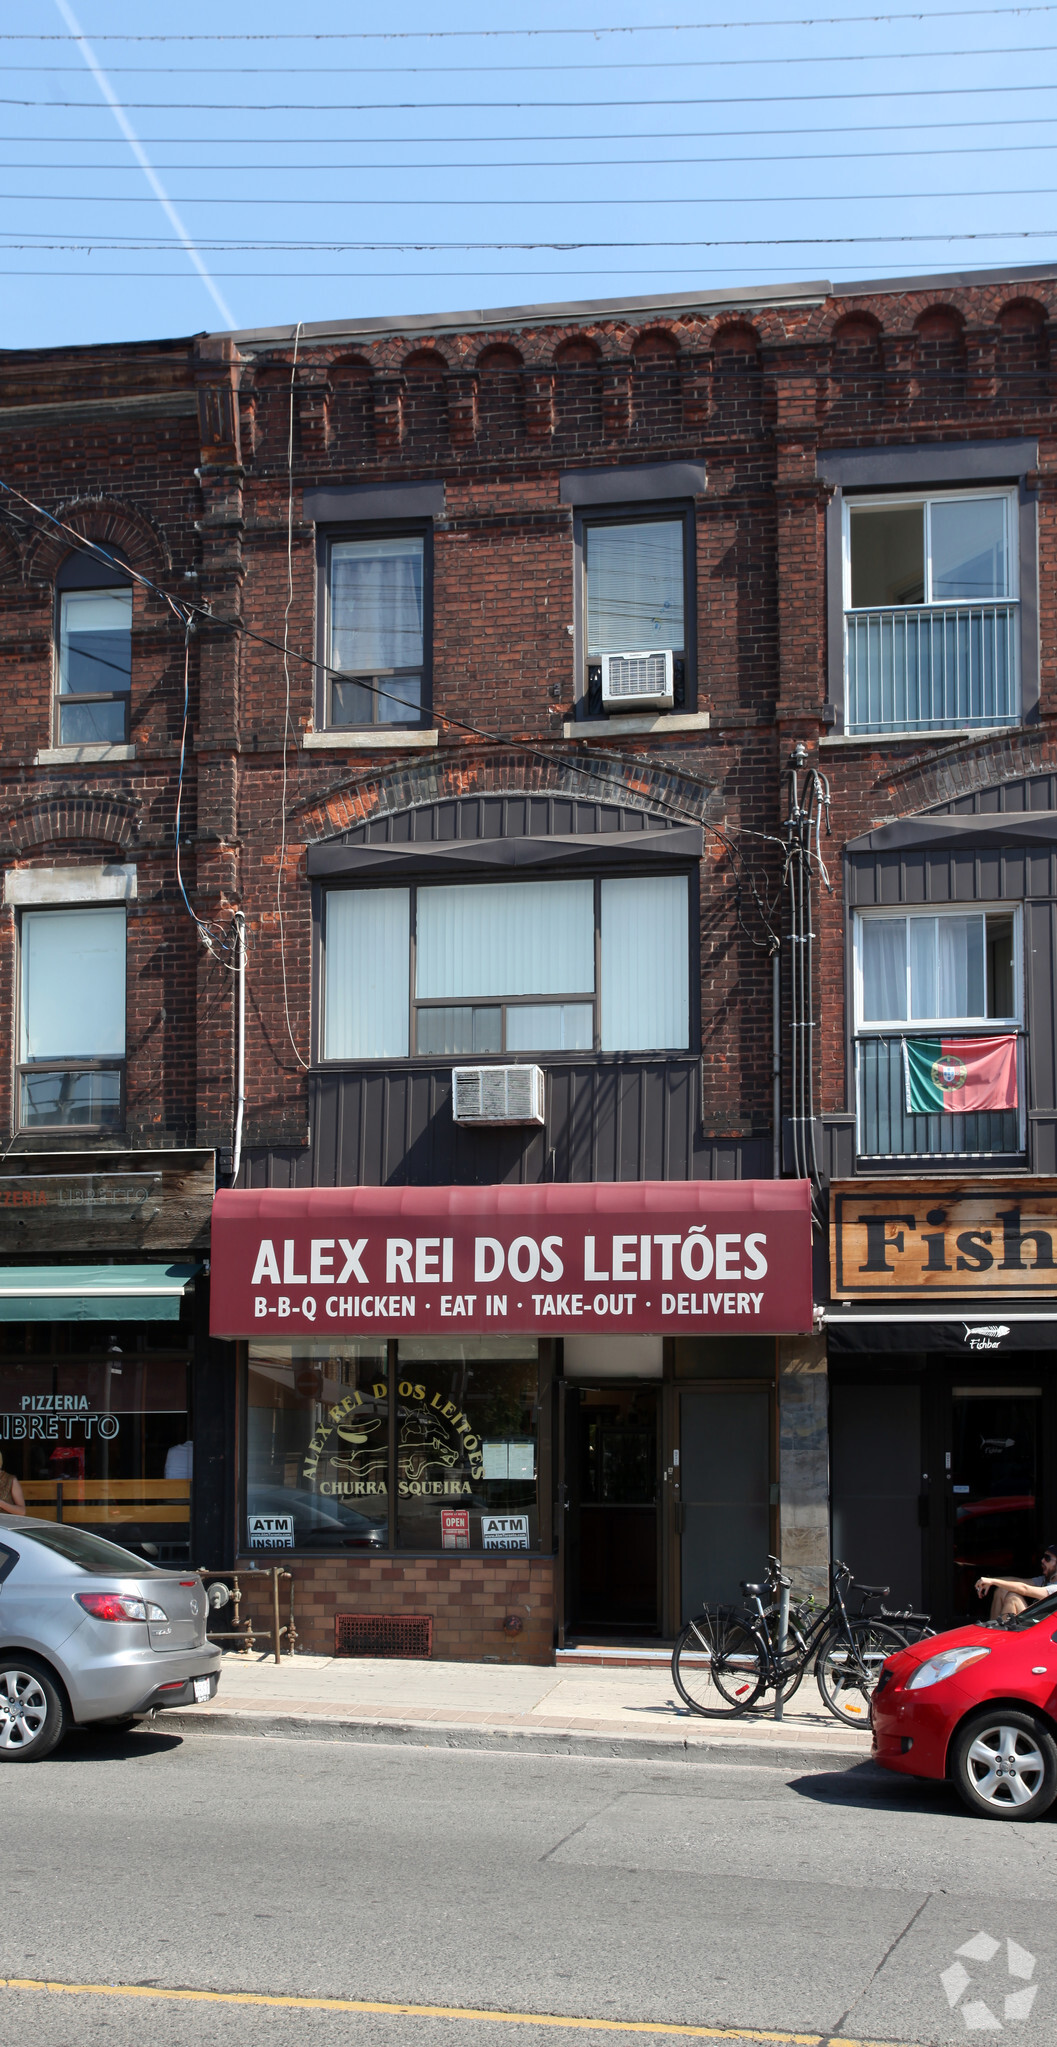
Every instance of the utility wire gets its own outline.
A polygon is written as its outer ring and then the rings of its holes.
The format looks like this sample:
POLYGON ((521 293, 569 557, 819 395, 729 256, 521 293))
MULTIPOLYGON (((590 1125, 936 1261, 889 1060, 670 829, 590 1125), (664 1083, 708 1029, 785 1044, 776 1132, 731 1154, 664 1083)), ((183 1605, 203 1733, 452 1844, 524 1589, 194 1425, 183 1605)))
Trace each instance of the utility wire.
MULTIPOLYGON (((643 60, 632 56, 628 60, 542 64, 525 61, 509 64, 408 65, 341 65, 329 63, 304 66, 282 63, 282 76, 398 75, 405 76, 484 75, 523 73, 605 72, 614 70, 703 69, 854 63, 950 61, 1053 53, 1054 45, 1023 45, 973 49, 815 53, 801 55, 689 58, 679 53, 666 60, 643 60)), ((152 75, 179 77, 201 76, 200 66, 191 67, 117 64, 108 67, 111 76, 152 75)), ((79 66, 33 64, 9 66, 12 71, 34 75, 68 75, 79 66)), ((224 64, 226 76, 274 76, 278 67, 224 64)))
MULTIPOLYGON (((228 172, 232 176, 298 172, 378 172, 430 170, 528 170, 691 167, 714 165, 758 165, 819 162, 838 164, 843 174, 847 167, 846 154, 837 150, 732 157, 729 151, 712 156, 664 156, 557 159, 553 157, 526 159, 461 159, 378 162, 233 164, 229 163, 176 161, 155 164, 155 169, 196 173, 228 172)), ((1057 146, 1052 140, 1017 144, 979 145, 973 142, 930 149, 856 150, 856 161, 905 160, 938 156, 1006 156, 1017 153, 1052 152, 1057 146)), ((24 160, 0 160, 0 170, 127 172, 128 163, 56 162, 26 164, 24 160)))
MULTIPOLYGON (((339 32, 302 31, 270 32, 105 33, 95 36, 94 41, 130 43, 280 43, 307 41, 332 42, 485 39, 516 37, 571 36, 599 37, 667 33, 712 33, 722 30, 768 27, 785 28, 980 18, 1000 16, 1007 19, 1011 10, 1006 6, 850 14, 826 17, 786 18, 743 18, 724 22, 605 25, 594 27, 525 27, 339 32)), ((0 42, 63 43, 70 39, 55 33, 9 32, 0 35, 0 42)), ((1017 17, 1057 12, 1053 4, 1016 5, 1017 17)))
MULTIPOLYGON (((426 198, 413 194, 401 198, 268 195, 180 195, 178 203, 186 206, 261 207, 308 207, 317 212, 321 207, 400 208, 531 207, 535 208, 661 206, 665 207, 802 204, 808 203, 851 204, 901 201, 1000 199, 1057 195, 1055 188, 988 188, 951 191, 866 193, 843 191, 800 195, 794 193, 669 195, 594 197, 511 196, 426 198)), ((154 205, 151 194, 54 193, 0 193, 2 204, 53 202, 63 204, 154 205)))
MULTIPOLYGON (((468 145, 472 143, 536 144, 543 149, 553 143, 612 141, 641 143, 646 141, 703 140, 700 129, 681 131, 668 128, 659 131, 639 130, 630 135, 626 126, 619 131, 563 134, 555 136, 479 135, 423 135, 362 138, 362 147, 407 147, 410 140, 421 145, 468 145)), ((213 147, 291 147, 296 146, 347 147, 357 139, 346 134, 338 136, 278 136, 271 132, 263 137, 213 135, 209 137, 168 136, 152 138, 152 146, 199 146, 204 139, 213 147)), ((1044 125, 1050 133, 1050 117, 1017 113, 995 121, 984 121, 968 115, 948 122, 928 121, 928 134, 957 129, 970 129, 974 137, 994 130, 1005 131, 1015 125, 1018 133, 1029 125, 1044 125)), ((707 139, 714 141, 725 138, 736 140, 798 136, 813 140, 817 131, 812 127, 777 128, 771 124, 762 129, 710 128, 707 139)), ((844 135, 922 133, 921 120, 903 122, 856 123, 846 127, 827 123, 825 132, 828 139, 844 135)), ((109 139, 96 136, 48 136, 11 137, 33 146, 110 146, 109 139)), ((327 170, 327 164, 307 167, 327 170)), ((549 158, 537 167, 546 169, 549 158)), ((1021 147, 1051 146, 1026 144, 1021 147)))
MULTIPOLYGON (((731 95, 685 98, 646 99, 640 96, 630 99, 559 100, 388 102, 215 102, 200 100, 189 102, 123 102, 125 107, 136 111, 247 112, 332 112, 367 113, 397 111, 470 111, 543 110, 554 113, 569 109, 667 107, 701 107, 768 104, 799 105, 881 99, 942 98, 1052 91, 1055 84, 1045 81, 1005 85, 992 81, 979 86, 957 84, 924 88, 882 87, 856 92, 731 95)), ((89 110, 95 103, 73 100, 28 98, 11 95, 0 98, 0 106, 89 110)))
MULTIPOLYGON (((873 246, 1054 239, 1057 229, 1017 229, 950 232, 936 230, 923 234, 827 235, 715 238, 631 241, 617 240, 445 241, 417 238, 413 240, 319 242, 260 240, 204 240, 199 246, 212 253, 324 253, 328 254, 483 251, 551 251, 575 253, 587 250, 634 250, 738 248, 812 248, 865 245, 873 246)), ((0 253, 50 251, 83 254, 97 249, 115 253, 168 253, 172 244, 140 237, 68 237, 59 243, 44 239, 44 233, 21 230, 29 238, 14 242, 0 239, 0 253)))

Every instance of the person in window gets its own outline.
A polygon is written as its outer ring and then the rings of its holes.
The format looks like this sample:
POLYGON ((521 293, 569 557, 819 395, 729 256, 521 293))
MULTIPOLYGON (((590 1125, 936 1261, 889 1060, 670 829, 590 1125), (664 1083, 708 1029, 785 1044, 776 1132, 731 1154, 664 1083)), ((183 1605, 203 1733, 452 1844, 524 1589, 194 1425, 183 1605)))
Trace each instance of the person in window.
POLYGON ((1042 1552, 1041 1563, 1042 1575, 1027 1581, 982 1577, 977 1580, 975 1590, 981 1598, 989 1589, 992 1593, 990 1616, 991 1620, 1007 1620, 1024 1611, 1029 1602, 1046 1598, 1057 1591, 1057 1545, 1050 1545, 1042 1552))
POLYGON ((0 1456, 0 1511, 6 1514, 22 1516, 26 1512, 24 1496, 18 1479, 3 1469, 2 1456, 0 1456))

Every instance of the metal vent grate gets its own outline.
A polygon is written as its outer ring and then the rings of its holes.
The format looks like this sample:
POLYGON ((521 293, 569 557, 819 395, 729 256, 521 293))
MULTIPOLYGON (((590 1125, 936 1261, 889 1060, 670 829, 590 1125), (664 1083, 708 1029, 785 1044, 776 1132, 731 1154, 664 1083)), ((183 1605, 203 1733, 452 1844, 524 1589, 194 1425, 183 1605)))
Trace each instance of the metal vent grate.
POLYGON ((648 653, 610 657, 608 665, 608 678, 609 694, 614 698, 633 698, 663 694, 667 684, 667 662, 664 652, 648 653))
POLYGON ((430 1658, 432 1651, 432 1617, 419 1615, 371 1615, 337 1614, 335 1618, 335 1655, 402 1658, 430 1658))

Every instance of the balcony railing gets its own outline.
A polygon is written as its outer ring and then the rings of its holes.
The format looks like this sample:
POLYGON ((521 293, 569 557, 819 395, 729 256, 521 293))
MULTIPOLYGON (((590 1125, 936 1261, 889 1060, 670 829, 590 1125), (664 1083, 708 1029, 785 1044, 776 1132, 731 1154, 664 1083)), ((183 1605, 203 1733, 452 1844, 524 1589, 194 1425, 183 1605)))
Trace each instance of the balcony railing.
POLYGON ((938 607, 850 611, 845 614, 845 656, 848 732, 865 734, 1000 726, 1019 723, 1018 640, 1018 605, 1013 602, 938 607))
POLYGON ((860 1159, 910 1159, 1016 1157, 1025 1149, 1019 1109, 962 1113, 942 1111, 934 1114, 908 1114, 906 1107, 906 1081, 901 1036, 861 1038, 856 1044, 857 1150, 860 1159))

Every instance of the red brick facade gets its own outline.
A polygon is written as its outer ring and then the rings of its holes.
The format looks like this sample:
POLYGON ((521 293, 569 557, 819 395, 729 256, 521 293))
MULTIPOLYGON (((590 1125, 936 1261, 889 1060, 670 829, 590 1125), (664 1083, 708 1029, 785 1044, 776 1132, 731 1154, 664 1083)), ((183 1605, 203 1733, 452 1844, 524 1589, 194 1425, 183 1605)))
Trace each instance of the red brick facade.
MULTIPOLYGON (((432 1620, 432 1656, 437 1659, 546 1665, 552 1663, 555 1626, 555 1563, 550 1557, 492 1559, 483 1557, 358 1561, 338 1557, 294 1561, 294 1617, 300 1653, 334 1654, 336 1615, 430 1616, 432 1620)), ((241 1577, 241 1616, 267 1639, 272 1623, 271 1580, 257 1586, 251 1574, 241 1577)), ((281 1584, 281 1621, 288 1621, 290 1587, 281 1584)))

